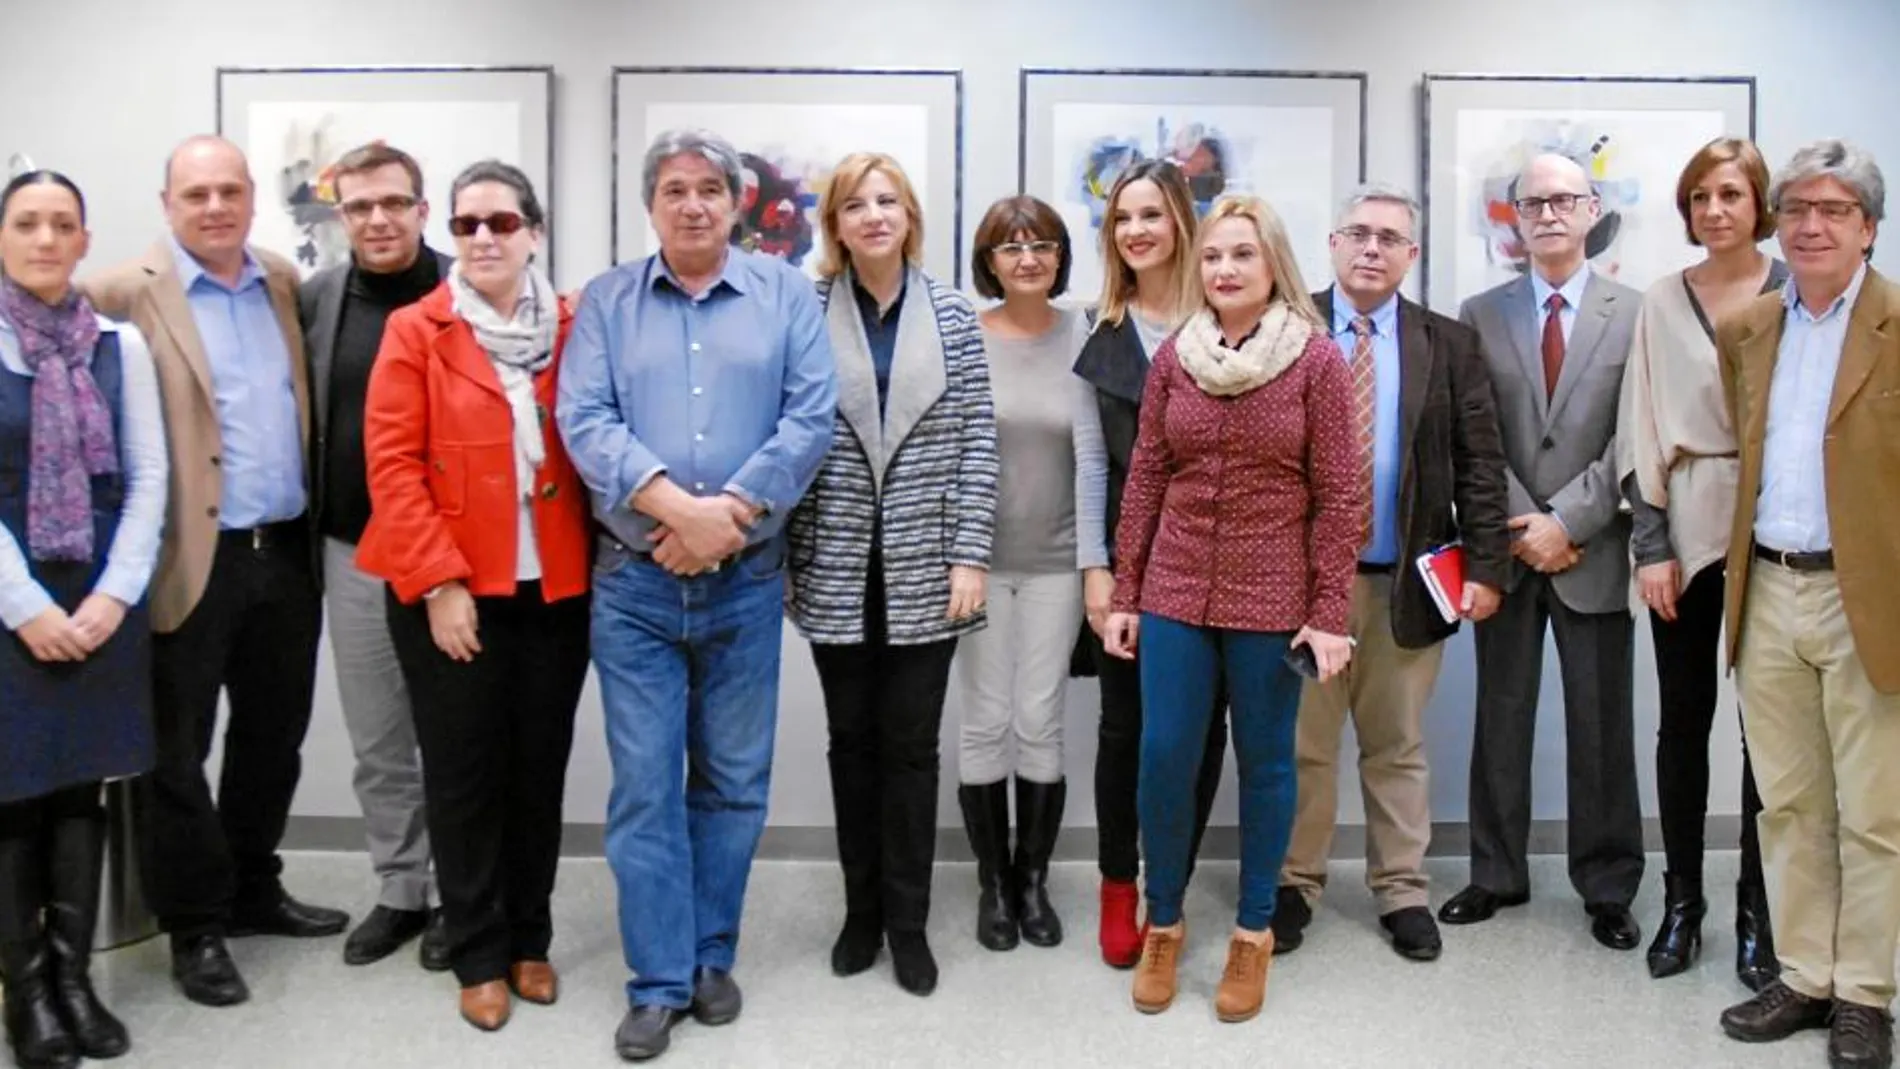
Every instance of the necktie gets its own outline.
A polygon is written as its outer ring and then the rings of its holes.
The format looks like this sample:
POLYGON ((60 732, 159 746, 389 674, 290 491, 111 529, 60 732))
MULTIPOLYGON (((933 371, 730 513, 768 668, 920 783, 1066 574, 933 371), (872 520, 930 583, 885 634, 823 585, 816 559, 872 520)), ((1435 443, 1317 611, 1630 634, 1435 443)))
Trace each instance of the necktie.
POLYGON ((1547 401, 1552 397, 1560 375, 1565 355, 1565 343, 1562 328, 1561 313, 1567 303, 1561 293, 1552 293, 1546 303, 1547 313, 1542 331, 1541 348, 1543 371, 1545 380, 1547 401))
POLYGON ((1359 449, 1359 477, 1370 499, 1373 481, 1377 372, 1373 346, 1372 324, 1369 317, 1361 315, 1353 318, 1352 327, 1356 338, 1352 356, 1354 411, 1359 449))

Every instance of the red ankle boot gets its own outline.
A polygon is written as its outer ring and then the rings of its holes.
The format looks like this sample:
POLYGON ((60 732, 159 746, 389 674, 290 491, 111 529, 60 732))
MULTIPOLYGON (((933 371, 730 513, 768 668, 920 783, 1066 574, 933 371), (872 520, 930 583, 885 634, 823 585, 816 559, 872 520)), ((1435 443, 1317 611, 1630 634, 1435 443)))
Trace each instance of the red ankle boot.
POLYGON ((1112 967, 1120 969, 1132 968, 1140 960, 1143 936, 1137 925, 1139 894, 1135 882, 1105 879, 1101 883, 1101 906, 1099 939, 1103 960, 1112 967))

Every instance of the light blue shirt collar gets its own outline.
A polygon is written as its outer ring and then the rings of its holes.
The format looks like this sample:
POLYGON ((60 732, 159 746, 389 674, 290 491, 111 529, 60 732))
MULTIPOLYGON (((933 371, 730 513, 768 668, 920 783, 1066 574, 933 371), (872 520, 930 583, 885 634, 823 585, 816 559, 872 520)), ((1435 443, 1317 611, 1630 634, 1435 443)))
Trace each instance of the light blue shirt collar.
MULTIPOLYGON (((742 262, 744 255, 742 250, 735 248, 727 248, 719 279, 701 295, 709 295, 724 285, 741 296, 748 293, 750 288, 745 266, 742 262)), ((687 289, 681 283, 661 253, 656 252, 653 256, 654 270, 648 285, 656 286, 663 280, 681 294, 687 294, 687 289)))
POLYGON ((1590 278, 1590 268, 1588 261, 1559 286, 1552 287, 1533 267, 1530 271, 1535 307, 1542 314, 1552 293, 1559 293, 1563 296, 1566 310, 1574 310, 1580 307, 1590 278))
POLYGON ((1799 290, 1792 277, 1784 284, 1782 294, 1785 308, 1791 312, 1797 312, 1811 321, 1818 322, 1826 320, 1846 309, 1850 309, 1856 301, 1863 285, 1867 271, 1867 265, 1864 259, 1845 291, 1820 315, 1816 315, 1800 303, 1799 290))
MULTIPOLYGON (((167 234, 167 240, 170 246, 182 287, 188 292, 202 278, 208 274, 202 264, 177 240, 176 236, 167 234)), ((240 291, 264 278, 261 266, 247 248, 244 252, 244 265, 236 286, 231 288, 235 291, 240 291)))
MULTIPOLYGON (((1384 302, 1370 313, 1373 335, 1389 338, 1395 335, 1399 301, 1399 295, 1395 292, 1384 302)), ((1333 334, 1338 335, 1351 333, 1353 321, 1360 313, 1335 283, 1332 294, 1333 334)))

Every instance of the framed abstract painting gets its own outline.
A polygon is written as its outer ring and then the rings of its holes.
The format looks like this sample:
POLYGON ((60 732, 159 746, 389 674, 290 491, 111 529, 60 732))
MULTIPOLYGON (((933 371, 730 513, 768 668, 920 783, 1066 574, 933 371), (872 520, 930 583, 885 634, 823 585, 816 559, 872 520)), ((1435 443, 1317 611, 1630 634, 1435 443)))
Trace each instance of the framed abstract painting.
POLYGON ((925 269, 946 284, 961 285, 962 75, 957 70, 712 67, 616 67, 613 72, 612 237, 615 263, 637 259, 657 251, 657 239, 645 208, 642 171, 646 150, 664 131, 695 128, 709 130, 729 141, 741 154, 744 187, 732 235, 733 244, 780 256, 816 277, 824 242, 817 209, 836 164, 853 151, 877 151, 893 156, 908 176, 922 205, 925 269))
POLYGON ((1462 300, 1525 272, 1528 257, 1517 234, 1513 192, 1518 174, 1532 157, 1549 151, 1568 156, 1583 166, 1601 200, 1602 216, 1588 237, 1587 249, 1594 269, 1638 289, 1696 260, 1696 250, 1688 244, 1673 195, 1681 169, 1698 149, 1719 136, 1754 137, 1755 83, 1753 77, 1593 77, 1469 74, 1426 74, 1422 91, 1422 185, 1425 209, 1424 296, 1439 312, 1454 313, 1462 300))
MULTIPOLYGON (((464 166, 491 156, 522 168, 553 217, 555 79, 552 66, 408 66, 398 67, 221 68, 217 70, 217 131, 246 151, 258 190, 253 243, 291 258, 305 276, 349 258, 349 243, 336 207, 330 168, 341 155, 368 142, 380 141, 411 154, 421 166, 431 212, 423 238, 436 249, 451 250, 449 184, 464 166)), ((543 240, 543 260, 552 265, 552 226, 543 240)))
POLYGON ((1123 169, 1142 158, 1170 158, 1182 166, 1201 214, 1223 193, 1248 193, 1264 197, 1285 221, 1306 284, 1317 287, 1332 277, 1326 240, 1337 205, 1365 175, 1366 74, 1359 72, 1232 70, 1023 68, 1020 75, 1019 190, 1049 202, 1065 220, 1077 251, 1069 286, 1079 299, 1093 300, 1101 285, 1102 265, 1098 240, 1109 190, 1123 169))

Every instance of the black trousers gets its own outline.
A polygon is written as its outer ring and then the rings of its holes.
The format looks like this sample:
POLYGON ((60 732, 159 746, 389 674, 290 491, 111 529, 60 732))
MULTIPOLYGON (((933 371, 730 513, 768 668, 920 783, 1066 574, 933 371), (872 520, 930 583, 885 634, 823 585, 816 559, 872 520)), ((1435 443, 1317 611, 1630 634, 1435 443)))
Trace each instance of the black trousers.
MULTIPOLYGON (((1098 865, 1103 878, 1133 883, 1140 874, 1139 834, 1137 800, 1143 716, 1138 662, 1109 656, 1098 640, 1089 642, 1096 659, 1101 695, 1101 707, 1094 784, 1098 831, 1098 865)), ((1209 732, 1195 787, 1195 817, 1188 861, 1190 873, 1197 856, 1221 779, 1228 733, 1225 715, 1209 717, 1209 732)), ((1217 689, 1217 707, 1226 708, 1224 682, 1217 689)))
POLYGON ((928 916, 936 834, 940 727, 956 639, 916 645, 891 645, 886 637, 881 556, 874 546, 866 599, 866 642, 858 644, 813 644, 812 652, 825 700, 829 741, 828 756, 847 915, 879 919, 889 931, 923 932, 928 916))
POLYGON ((303 519, 270 527, 271 537, 260 545, 248 531, 221 534, 205 592, 178 630, 153 637, 156 764, 139 782, 145 818, 140 838, 142 878, 148 903, 162 928, 178 936, 220 931, 234 904, 267 904, 281 894, 279 846, 301 771, 300 751, 311 716, 322 604, 303 519), (229 700, 218 794, 214 801, 203 767, 212 749, 220 692, 229 700))
POLYGON ((407 607, 387 593, 391 636, 410 696, 424 770, 424 796, 437 882, 453 969, 463 987, 504 979, 512 962, 546 960, 552 937, 550 901, 555 885, 562 831, 562 805, 576 713, 589 659, 589 597, 544 603, 539 582, 525 582, 512 597, 477 597, 479 653, 469 663, 451 659, 433 644, 425 603, 407 607))
MULTIPOLYGON (((1724 611, 1724 565, 1718 561, 1695 574, 1677 603, 1677 621, 1670 624, 1652 611, 1650 621, 1655 650, 1661 708, 1655 761, 1660 816, 1668 874, 1699 880, 1703 869, 1708 794, 1710 779, 1709 743, 1718 701, 1718 651, 1724 611)), ((1741 793, 1741 882, 1760 887, 1763 881, 1757 819, 1762 807, 1744 739, 1741 793)))

